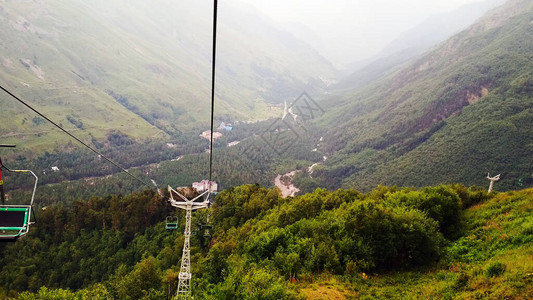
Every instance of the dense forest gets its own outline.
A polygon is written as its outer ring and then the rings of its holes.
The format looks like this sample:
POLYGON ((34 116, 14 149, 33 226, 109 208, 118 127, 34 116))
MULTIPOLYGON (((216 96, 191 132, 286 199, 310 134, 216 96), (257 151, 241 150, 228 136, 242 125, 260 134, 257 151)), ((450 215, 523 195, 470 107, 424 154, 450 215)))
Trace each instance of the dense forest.
MULTIPOLYGON (((519 268, 516 264, 531 254, 532 222, 530 213, 533 196, 532 190, 502 194, 456 185, 427 187, 419 189, 380 186, 365 195, 353 189, 330 192, 322 189, 297 197, 281 198, 277 189, 269 189, 254 185, 244 185, 222 191, 216 196, 215 203, 209 211, 198 211, 193 214, 193 224, 205 222, 208 212, 215 231, 211 239, 204 238, 200 226, 191 240, 192 290, 194 297, 204 299, 302 299, 325 284, 348 295, 400 296, 423 288, 400 280, 404 276, 417 276, 426 281, 436 281, 435 289, 423 291, 432 295, 471 295, 524 297, 531 293, 530 262, 519 268)), ((97 296, 103 299, 166 299, 175 293, 183 242, 183 214, 174 210, 166 200, 152 190, 144 191, 124 196, 91 197, 88 201, 77 201, 68 206, 55 204, 37 212, 37 221, 28 235, 13 244, 0 244, 0 298, 37 299, 93 299, 97 296), (165 230, 164 221, 167 215, 178 215, 181 227, 175 231, 165 230)))

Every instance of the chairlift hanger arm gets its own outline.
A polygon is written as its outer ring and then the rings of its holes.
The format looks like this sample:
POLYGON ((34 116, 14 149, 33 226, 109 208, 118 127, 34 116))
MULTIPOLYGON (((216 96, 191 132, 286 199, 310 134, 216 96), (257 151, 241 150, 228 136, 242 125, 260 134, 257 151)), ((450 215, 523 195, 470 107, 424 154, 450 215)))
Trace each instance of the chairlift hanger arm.
POLYGON ((11 172, 18 173, 24 173, 28 172, 32 174, 35 178, 34 186, 32 194, 31 202, 30 205, 33 205, 33 203, 37 186, 38 180, 38 178, 33 171, 29 170, 11 170, 6 167, 2 165, 2 167, 11 172))
POLYGON ((0 157, 0 168, 2 168, 8 171, 12 171, 4 165, 0 157))
POLYGON ((35 179, 34 186, 31 199, 30 206, 30 208, 33 204, 35 196, 38 180, 38 178, 34 172, 30 170, 12 170, 6 167, 0 160, 0 166, 10 172, 19 173, 31 173, 35 179))
POLYGON ((13 170, 4 165, 0 157, 0 168, 2 168, 10 172, 27 172, 30 170, 13 170))

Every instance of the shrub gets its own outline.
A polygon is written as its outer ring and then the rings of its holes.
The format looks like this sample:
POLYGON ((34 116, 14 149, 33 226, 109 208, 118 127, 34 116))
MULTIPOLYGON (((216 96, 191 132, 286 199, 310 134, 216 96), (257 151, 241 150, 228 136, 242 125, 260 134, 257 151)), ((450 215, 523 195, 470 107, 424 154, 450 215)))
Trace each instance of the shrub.
POLYGON ((462 208, 465 209, 485 201, 491 198, 491 194, 487 193, 487 189, 475 186, 471 186, 468 188, 461 184, 453 184, 448 186, 457 193, 461 200, 462 208))
POLYGON ((468 285, 468 281, 469 281, 470 277, 469 275, 463 272, 462 272, 456 280, 454 287, 455 290, 461 290, 465 289, 468 285))
POLYGON ((417 209, 426 213, 429 217, 438 222, 438 226, 439 230, 446 238, 451 239, 457 238, 460 234, 461 226, 461 199, 452 188, 442 185, 434 187, 427 187, 419 191, 404 190, 393 193, 386 194, 384 198, 384 202, 388 207, 405 206, 417 209))
POLYGON ((502 263, 498 261, 492 263, 486 268, 485 273, 486 277, 496 277, 500 276, 504 273, 506 268, 505 264, 502 263))
POLYGON ((372 201, 356 202, 346 213, 346 231, 352 238, 361 238, 362 246, 353 248, 353 253, 347 254, 353 257, 358 257, 372 260, 372 264, 381 269, 391 269, 422 265, 434 262, 440 257, 443 241, 442 235, 437 230, 437 222, 429 218, 422 212, 416 209, 405 207, 399 207, 389 208, 372 201), (369 258, 367 247, 371 249, 371 258, 369 258), (358 250, 364 250, 361 254, 358 250))

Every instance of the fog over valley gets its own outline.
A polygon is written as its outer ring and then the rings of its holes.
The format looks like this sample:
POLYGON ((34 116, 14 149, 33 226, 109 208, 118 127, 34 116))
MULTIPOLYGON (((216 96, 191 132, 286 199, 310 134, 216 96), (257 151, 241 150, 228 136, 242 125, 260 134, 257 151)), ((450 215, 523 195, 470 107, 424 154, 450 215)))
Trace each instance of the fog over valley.
POLYGON ((531 299, 533 215, 533 0, 275 0, 267 1, 245 0, 0 0, 0 300, 11 299, 531 299))

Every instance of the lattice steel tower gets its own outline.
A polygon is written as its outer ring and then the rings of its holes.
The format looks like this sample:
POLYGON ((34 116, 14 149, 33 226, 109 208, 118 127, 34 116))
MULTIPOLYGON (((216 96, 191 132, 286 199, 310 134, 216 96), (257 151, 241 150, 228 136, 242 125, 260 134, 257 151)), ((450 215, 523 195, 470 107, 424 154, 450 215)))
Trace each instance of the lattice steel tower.
POLYGON ((190 200, 173 189, 169 186, 168 188, 170 195, 169 203, 173 206, 182 209, 186 211, 185 221, 184 240, 180 272, 178 276, 179 281, 178 288, 175 299, 190 298, 191 294, 190 290, 190 286, 192 275, 190 269, 190 245, 191 227, 192 211, 195 210, 209 207, 209 200, 210 192, 209 190, 190 200), (203 201, 196 201, 202 198, 203 201))

